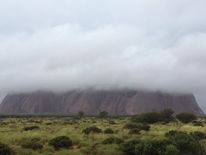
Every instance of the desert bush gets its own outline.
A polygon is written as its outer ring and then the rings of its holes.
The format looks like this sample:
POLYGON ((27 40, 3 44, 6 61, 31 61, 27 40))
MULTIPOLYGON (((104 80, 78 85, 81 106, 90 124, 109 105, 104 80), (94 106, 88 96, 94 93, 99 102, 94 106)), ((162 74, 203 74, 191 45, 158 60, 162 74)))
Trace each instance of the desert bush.
POLYGON ((177 147, 171 144, 170 144, 166 146, 164 155, 180 155, 180 152, 177 148, 177 147))
POLYGON ((168 108, 169 109, 165 109, 159 113, 160 117, 159 115, 160 119, 160 121, 163 122, 167 123, 173 120, 174 120, 173 113, 174 115, 174 111, 172 109, 168 108))
POLYGON ((127 129, 136 129, 148 131, 150 130, 150 126, 146 124, 140 123, 129 123, 125 124, 124 128, 127 129))
POLYGON ((99 145, 95 148, 96 149, 92 151, 92 154, 91 152, 88 154, 92 155, 90 154, 95 155, 124 155, 122 151, 120 150, 118 145, 116 144, 112 144, 108 145, 99 145))
POLYGON ((176 118, 183 123, 188 123, 193 121, 197 119, 196 115, 195 115, 191 113, 181 113, 177 115, 176 114, 176 118))
POLYGON ((143 113, 132 117, 132 121, 134 122, 145 123, 152 123, 150 124, 155 123, 159 121, 160 121, 160 114, 156 112, 151 112, 147 113, 143 113))
POLYGON ((108 112, 106 111, 101 111, 99 114, 100 119, 101 118, 104 118, 108 116, 108 112))
POLYGON ((36 150, 42 149, 43 148, 43 144, 41 143, 39 138, 26 138, 28 139, 23 139, 21 147, 22 146, 24 148, 36 150))
POLYGON ((36 123, 41 124, 42 122, 42 121, 34 119, 28 119, 27 122, 32 123, 36 123))
POLYGON ((107 139, 103 140, 102 144, 114 144, 112 143, 119 144, 120 144, 124 141, 122 139, 115 137, 108 137, 110 138, 105 138, 107 139))
POLYGON ((175 112, 171 109, 165 109, 165 110, 158 112, 152 112, 144 113, 137 115, 133 116, 132 119, 133 122, 146 123, 150 123, 150 124, 158 122, 163 122, 167 123, 173 120, 174 120, 173 113, 175 112))
POLYGON ((83 111, 79 111, 78 113, 78 117, 81 118, 84 116, 84 112, 83 111))
POLYGON ((49 141, 49 145, 53 146, 56 150, 60 149, 61 148, 65 148, 66 149, 72 146, 72 141, 69 137, 65 136, 58 136, 60 137, 56 137, 52 139, 49 141))
POLYGON ((138 128, 138 124, 136 123, 129 123, 125 124, 123 128, 128 129, 133 129, 138 128))
POLYGON ((132 129, 130 129, 129 132, 129 134, 139 134, 140 133, 140 129, 136 128, 132 129))
POLYGON ((138 152, 142 151, 140 152, 144 155, 164 155, 166 151, 166 147, 171 144, 170 143, 168 140, 164 139, 161 140, 155 139, 152 140, 146 140, 142 141, 143 144, 142 145, 143 147, 142 148, 140 147, 138 151, 138 152))
POLYGON ((93 153, 94 150, 92 146, 84 146, 80 148, 81 152, 85 155, 89 155, 93 153))
POLYGON ((180 153, 182 154, 193 155, 201 155, 202 148, 199 142, 200 141, 198 141, 190 134, 184 133, 186 132, 174 131, 170 131, 164 135, 170 140, 172 144, 176 146, 179 151, 180 149, 180 153))
POLYGON ((108 123, 112 125, 116 124, 116 122, 112 120, 108 120, 110 121, 108 123))
POLYGON ((176 136, 178 134, 188 134, 186 133, 181 131, 171 130, 169 132, 165 133, 165 136, 170 138, 171 137, 176 136))
POLYGON ((0 155, 14 155, 15 153, 9 146, 0 142, 0 155))
POLYGON ((106 128, 108 129, 105 129, 104 133, 107 134, 113 134, 115 132, 110 128, 106 128))
POLYGON ((146 140, 142 141, 134 139, 135 140, 132 140, 125 142, 122 146, 123 151, 128 155, 164 155, 164 154, 166 151, 166 145, 167 147, 169 145, 169 141, 165 140, 154 140, 156 139, 150 140, 146 140))
POLYGON ((103 131, 95 126, 90 126, 92 127, 85 128, 82 132, 87 135, 91 133, 100 133, 103 131))
POLYGON ((39 126, 30 126, 28 127, 24 127, 24 131, 28 131, 32 130, 39 129, 39 126))
POLYGON ((194 121, 192 122, 194 126, 199 126, 203 127, 204 125, 202 122, 198 121, 194 121))
POLYGON ((131 139, 133 140, 130 140, 124 143, 123 144, 121 148, 123 152, 124 152, 128 155, 139 155, 137 151, 136 152, 137 149, 142 147, 140 143, 140 140, 135 139, 131 139))
POLYGON ((150 130, 150 126, 146 124, 139 124, 139 127, 137 127, 141 130, 148 131, 150 130))
POLYGON ((198 131, 194 131, 196 132, 190 133, 196 140, 199 140, 206 139, 206 134, 202 132, 198 131))
POLYGON ((48 123, 45 123, 45 125, 52 125, 54 123, 50 122, 46 122, 48 123))
POLYGON ((67 123, 71 125, 77 124, 80 123, 76 120, 72 119, 73 120, 69 120, 67 123))
POLYGON ((0 126, 5 126, 9 124, 8 122, 1 121, 0 124, 0 126))

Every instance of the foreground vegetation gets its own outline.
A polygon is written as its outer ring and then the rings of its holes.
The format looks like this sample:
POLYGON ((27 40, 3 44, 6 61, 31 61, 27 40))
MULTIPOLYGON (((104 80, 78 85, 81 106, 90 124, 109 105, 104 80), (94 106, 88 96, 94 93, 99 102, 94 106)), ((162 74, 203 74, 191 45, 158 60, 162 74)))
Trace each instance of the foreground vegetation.
POLYGON ((81 111, 78 117, 22 117, 18 118, 2 117, 0 120, 0 155, 36 155, 40 154, 49 155, 55 154, 56 155, 206 155, 206 118, 198 118, 191 114, 183 113, 173 118, 173 110, 167 109, 158 113, 155 112, 143 114, 131 117, 108 117, 106 113, 102 112, 99 117, 86 117, 81 111))

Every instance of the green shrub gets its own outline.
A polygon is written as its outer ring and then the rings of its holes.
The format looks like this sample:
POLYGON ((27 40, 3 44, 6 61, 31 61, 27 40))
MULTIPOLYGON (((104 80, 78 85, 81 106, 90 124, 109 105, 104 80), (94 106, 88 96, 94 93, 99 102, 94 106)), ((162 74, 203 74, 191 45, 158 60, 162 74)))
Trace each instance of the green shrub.
POLYGON ((120 150, 118 145, 114 144, 109 144, 111 145, 99 145, 91 152, 86 155, 124 155, 122 151, 120 150))
POLYGON ((192 122, 194 126, 199 126, 204 127, 204 124, 202 122, 198 121, 194 121, 192 122))
POLYGON ((108 116, 108 112, 106 111, 101 111, 99 114, 100 119, 101 118, 104 118, 108 116))
POLYGON ((181 113, 177 115, 176 114, 176 118, 182 122, 184 123, 188 123, 193 121, 197 119, 197 118, 194 114, 190 113, 181 113))
POLYGON ((150 126, 146 124, 142 124, 138 127, 140 130, 149 131, 150 130, 150 126))
POLYGON ((130 129, 129 132, 129 134, 140 134, 140 130, 138 129, 130 129))
POLYGON ((197 140, 199 140, 206 139, 206 134, 202 132, 198 131, 196 131, 190 134, 197 140))
POLYGON ((148 131, 150 130, 150 126, 146 124, 138 123, 128 123, 123 127, 126 129, 136 129, 148 131))
POLYGON ((29 139, 23 139, 22 145, 20 145, 24 148, 36 150, 42 149, 43 148, 43 144, 39 141, 41 140, 37 138, 31 138, 33 139, 27 138, 29 139))
POLYGON ((116 144, 120 144, 124 141, 122 139, 115 137, 110 137, 108 138, 104 140, 103 140, 102 144, 114 144, 112 143, 116 144))
POLYGON ((129 123, 125 124, 123 128, 128 129, 133 129, 138 128, 138 124, 136 123, 129 123))
POLYGON ((54 123, 50 122, 46 122, 48 123, 45 123, 45 125, 52 125, 54 123))
POLYGON ((176 148, 177 147, 171 144, 170 144, 166 146, 164 155, 180 155, 180 151, 176 148))
POLYGON ((142 148, 141 142, 140 141, 136 139, 133 139, 128 141, 124 143, 123 142, 122 148, 123 152, 124 152, 128 155, 138 155, 142 152, 136 152, 140 149, 138 148, 142 148))
POLYGON ((172 109, 168 108, 169 109, 165 109, 159 113, 160 117, 159 115, 160 119, 160 121, 163 122, 167 123, 173 120, 174 120, 173 113, 174 115, 174 111, 172 109))
POLYGON ((84 116, 84 112, 83 111, 79 111, 78 113, 78 117, 81 118, 84 116))
POLYGON ((142 123, 152 123, 150 124, 155 123, 159 121, 160 121, 160 114, 156 112, 151 112, 147 113, 143 113, 135 116, 133 116, 132 121, 142 123))
POLYGON ((155 139, 151 140, 146 140, 142 142, 143 144, 143 148, 141 148, 138 150, 141 151, 141 149, 143 149, 142 152, 143 155, 162 155, 166 152, 166 148, 170 143, 169 141, 164 139, 165 140, 160 140, 155 139))
POLYGON ((190 134, 184 133, 186 132, 175 131, 171 131, 165 134, 165 136, 170 140, 172 144, 176 146, 179 151, 180 149, 180 153, 182 154, 193 155, 201 155, 202 148, 199 142, 190 134))
POLYGON ((92 146, 84 146, 80 148, 81 152, 85 155, 89 155, 93 153, 94 150, 92 146))
POLYGON ((181 131, 171 130, 169 132, 165 133, 165 136, 169 138, 175 136, 179 134, 188 134, 186 133, 181 131))
POLYGON ((67 149, 72 146, 72 141, 69 137, 65 136, 61 136, 54 138, 49 141, 49 145, 53 146, 56 150, 61 149, 59 148, 63 148, 67 149))
POLYGON ((87 135, 91 133, 100 133, 103 131, 95 126, 90 126, 92 127, 85 128, 82 132, 87 135))
POLYGON ((165 110, 158 112, 153 112, 143 113, 132 117, 132 121, 134 122, 145 123, 150 123, 163 122, 167 123, 173 120, 174 120, 173 113, 175 112, 171 109, 165 109, 165 110))
POLYGON ((14 155, 15 154, 13 150, 7 145, 0 142, 0 155, 14 155))
POLYGON ((167 140, 158 140, 154 139, 152 140, 146 140, 142 141, 136 140, 132 140, 128 141, 122 145, 122 148, 124 152, 128 155, 164 155, 166 151, 166 146, 170 145, 169 141, 167 140))
POLYGON ((113 134, 114 132, 111 128, 107 128, 104 132, 106 134, 113 134))
POLYGON ((131 129, 129 130, 129 134, 139 134, 140 133, 140 129, 136 128, 135 129, 131 129))
POLYGON ((39 129, 39 126, 28 126, 30 127, 26 127, 25 126, 24 131, 28 131, 32 130, 39 129))
POLYGON ((116 124, 116 122, 112 120, 108 120, 110 121, 108 123, 112 125, 116 124))

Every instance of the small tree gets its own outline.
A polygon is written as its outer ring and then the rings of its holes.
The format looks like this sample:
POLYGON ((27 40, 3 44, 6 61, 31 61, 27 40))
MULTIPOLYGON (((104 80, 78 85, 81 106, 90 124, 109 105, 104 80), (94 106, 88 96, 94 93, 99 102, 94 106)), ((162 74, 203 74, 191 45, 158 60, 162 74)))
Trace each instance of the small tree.
POLYGON ((149 113, 144 113, 134 116, 133 115, 132 121, 142 123, 155 123, 159 121, 160 121, 160 114, 157 112, 147 112, 149 113))
POLYGON ((177 115, 176 116, 177 119, 184 123, 187 123, 192 122, 192 121, 197 119, 196 115, 195 115, 191 113, 188 113, 184 112, 186 113, 181 113, 177 115))
POLYGON ((169 109, 164 109, 164 110, 160 112, 160 120, 164 122, 171 122, 169 121, 173 120, 173 116, 174 112, 172 109, 168 108, 169 109))
POLYGON ((108 116, 108 112, 106 111, 102 111, 99 113, 99 117, 104 118, 108 116))
POLYGON ((78 114, 79 118, 82 118, 84 116, 84 112, 83 111, 79 111, 78 114))
POLYGON ((162 110, 164 111, 156 112, 152 112, 144 113, 137 115, 133 116, 132 119, 133 122, 145 123, 149 123, 153 124, 151 123, 164 122, 169 122, 173 120, 174 119, 173 116, 174 111, 173 110, 168 108, 169 109, 162 110))

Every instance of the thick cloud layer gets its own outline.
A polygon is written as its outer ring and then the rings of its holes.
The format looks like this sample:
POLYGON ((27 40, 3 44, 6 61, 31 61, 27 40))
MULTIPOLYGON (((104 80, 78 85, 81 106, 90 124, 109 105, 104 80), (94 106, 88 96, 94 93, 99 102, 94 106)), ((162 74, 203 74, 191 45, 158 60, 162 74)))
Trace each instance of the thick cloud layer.
POLYGON ((206 0, 155 0, 136 1, 128 0, 106 0, 102 1, 92 0, 29 0, 8 0, 0 2, 0 92, 22 91, 47 90, 63 91, 68 89, 83 88, 130 88, 160 90, 176 92, 193 92, 200 96, 203 103, 203 96, 206 92, 206 74, 205 70, 206 66, 206 27, 205 12, 206 0))

